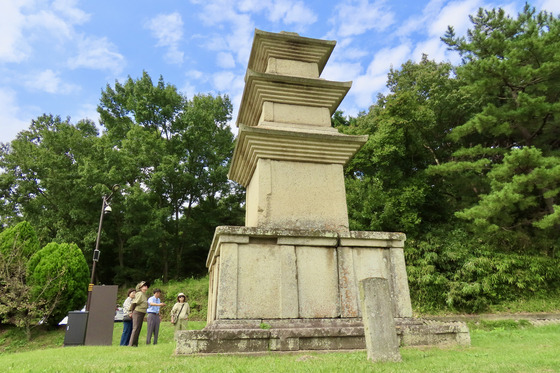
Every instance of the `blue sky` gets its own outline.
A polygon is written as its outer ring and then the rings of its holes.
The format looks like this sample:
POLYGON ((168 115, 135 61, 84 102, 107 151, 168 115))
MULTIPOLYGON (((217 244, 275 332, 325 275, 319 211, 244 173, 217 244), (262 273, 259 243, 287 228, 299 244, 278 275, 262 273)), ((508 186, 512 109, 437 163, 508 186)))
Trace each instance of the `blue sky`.
MULTIPOLYGON (((28 127, 32 120, 45 112, 71 118, 73 124, 84 117, 98 122, 97 107, 102 89, 116 80, 123 82, 127 77, 138 78, 145 69, 155 82, 161 75, 189 98, 198 93, 228 94, 234 105, 234 124, 244 84, 244 77, 255 28, 271 32, 292 31, 306 37, 336 40, 337 45, 322 75, 326 80, 353 81, 353 86, 340 107, 346 114, 353 115, 370 107, 378 93, 385 92, 386 75, 391 66, 397 68, 409 59, 418 61, 423 53, 438 61, 458 62, 458 56, 448 51, 440 40, 449 25, 453 25, 459 35, 464 34, 470 25, 468 15, 476 12, 478 8, 502 7, 515 16, 522 8, 525 1, 445 0, 310 0, 53 0, 0 0, 0 142, 12 141, 18 132, 28 127)), ((530 4, 558 15, 560 11, 560 0, 535 0, 530 4)))

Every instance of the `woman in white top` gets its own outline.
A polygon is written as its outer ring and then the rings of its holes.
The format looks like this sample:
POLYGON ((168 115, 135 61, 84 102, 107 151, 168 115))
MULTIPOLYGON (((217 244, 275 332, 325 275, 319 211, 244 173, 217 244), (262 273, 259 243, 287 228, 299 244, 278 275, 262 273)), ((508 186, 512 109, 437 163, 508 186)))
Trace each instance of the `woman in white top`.
POLYGON ((130 288, 128 291, 126 300, 124 301, 123 308, 123 330, 120 343, 121 346, 128 346, 132 330, 132 322, 131 313, 129 309, 132 301, 135 297, 137 291, 133 288, 130 288))

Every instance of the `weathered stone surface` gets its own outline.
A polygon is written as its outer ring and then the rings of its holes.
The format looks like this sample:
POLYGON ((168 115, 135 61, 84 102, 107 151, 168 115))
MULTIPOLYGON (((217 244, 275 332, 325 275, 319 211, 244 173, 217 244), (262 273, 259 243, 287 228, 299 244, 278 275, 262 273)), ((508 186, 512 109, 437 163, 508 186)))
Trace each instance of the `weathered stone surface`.
POLYGON ((217 307, 217 318, 238 318, 238 284, 239 252, 237 244, 226 243, 221 246, 220 250, 221 254, 218 280, 217 307))
POLYGON ((317 63, 313 62, 307 62, 297 61, 280 58, 269 57, 267 67, 265 72, 273 74, 312 78, 319 78, 319 72, 317 63))
POLYGON ((296 248, 297 264, 298 297, 299 303, 299 317, 304 318, 332 318, 339 317, 340 313, 340 308, 338 288, 338 280, 336 250, 331 248, 308 246, 300 246, 296 248))
POLYGON ((367 359, 373 361, 401 361, 402 359, 399 351, 399 347, 393 315, 391 298, 389 287, 389 281, 385 278, 372 277, 364 279, 359 281, 360 300, 367 352, 367 359))
POLYGON ((256 29, 255 32, 248 67, 256 71, 265 72, 270 59, 280 59, 290 61, 298 61, 316 65, 318 70, 317 76, 323 71, 324 67, 336 44, 336 41, 316 39, 302 37, 295 33, 286 32, 274 33, 264 31, 256 29))
POLYGON ((399 232, 383 232, 361 231, 351 231, 347 232, 341 232, 340 239, 340 246, 365 247, 404 247, 404 243, 406 239, 406 235, 399 232))
MULTIPOLYGON (((392 248, 387 245, 376 245, 382 247, 338 247, 339 237, 354 235, 359 232, 342 233, 320 230, 269 229, 254 227, 218 227, 208 260, 210 264, 209 320, 244 318, 295 318, 360 317, 358 290, 358 281, 368 277, 381 277, 389 279, 394 316, 399 317, 411 317, 411 310, 406 279, 406 270, 402 248, 392 248)), ((374 244, 384 237, 390 239, 395 236, 378 234, 372 236, 374 244)))
MULTIPOLYGON (((364 328, 360 318, 344 318, 340 319, 262 319, 240 320, 220 320, 212 323, 203 330, 197 331, 181 331, 176 333, 175 337, 177 344, 175 353, 179 355, 198 354, 231 353, 262 353, 292 351, 300 351, 365 350, 366 346, 364 328), (260 329, 263 325, 268 329, 260 329)), ((441 322, 436 324, 419 319, 403 318, 396 318, 395 322, 399 345, 404 346, 422 346, 427 344, 435 346, 445 346, 449 344, 471 344, 468 335, 468 329, 465 323, 459 323, 441 322)))
POLYGON ((455 345, 470 346, 470 335, 468 327, 465 322, 430 322, 422 320, 421 322, 414 323, 410 321, 401 323, 398 327, 401 332, 401 345, 414 346, 432 346, 436 345, 440 346, 455 345))
POLYGON ((246 219, 247 226, 295 229, 311 229, 348 230, 348 219, 342 165, 334 164, 306 163, 260 159, 257 164, 253 177, 247 188, 246 219), (325 199, 326 194, 329 198, 325 199))
MULTIPOLYGON (((245 319, 250 318, 265 318, 269 317, 298 318, 298 306, 297 301, 298 297, 296 277, 296 254, 293 246, 284 246, 256 244, 248 244, 239 247, 239 258, 242 264, 238 273, 238 281, 234 285, 238 294, 237 313, 237 318, 245 319)), ((218 318, 230 318, 220 316, 218 318)))
POLYGON ((332 116, 351 86, 352 82, 341 82, 329 81, 322 79, 265 73, 261 73, 248 69, 245 78, 245 86, 237 121, 238 127, 242 124, 251 127, 258 125, 264 102, 271 102, 289 105, 302 105, 327 109, 332 116))
POLYGON ((228 177, 244 186, 248 186, 252 178, 259 160, 264 159, 270 159, 280 161, 290 161, 300 163, 329 164, 344 165, 352 157, 367 140, 367 136, 356 136, 342 135, 335 131, 328 131, 318 130, 319 126, 306 126, 310 131, 305 131, 303 125, 285 125, 280 122, 265 122, 266 126, 251 127, 240 125, 238 136, 228 177), (275 123, 279 125, 274 127, 275 123))
POLYGON ((401 248, 391 248, 389 252, 390 262, 389 270, 391 282, 391 288, 394 305, 395 317, 412 317, 412 308, 408 283, 404 254, 404 250, 401 248))
POLYGON ((365 278, 372 277, 383 277, 387 278, 388 274, 386 264, 383 260, 383 250, 376 248, 364 249, 366 248, 338 247, 339 267, 339 283, 341 295, 341 317, 361 317, 359 301, 359 281, 365 278))
POLYGON ((294 105, 270 102, 264 102, 261 116, 258 123, 259 126, 264 126, 269 125, 274 127, 276 123, 278 128, 298 128, 298 125, 305 125, 301 129, 311 126, 326 127, 331 128, 331 114, 327 108, 303 106, 301 105, 294 105), (288 126, 292 124, 297 126, 288 126))

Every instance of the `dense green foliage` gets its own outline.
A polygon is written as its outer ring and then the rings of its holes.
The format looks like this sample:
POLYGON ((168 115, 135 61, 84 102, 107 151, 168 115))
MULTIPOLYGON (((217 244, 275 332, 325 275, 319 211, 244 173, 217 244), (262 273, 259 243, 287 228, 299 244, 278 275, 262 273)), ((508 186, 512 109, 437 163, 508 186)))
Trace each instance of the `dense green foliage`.
POLYGON ((28 320, 29 313, 37 312, 40 304, 41 300, 34 301, 29 295, 29 287, 27 283, 27 265, 29 258, 39 250, 39 243, 35 231, 28 223, 24 221, 13 227, 7 229, 0 233, 0 323, 9 323, 26 328, 28 335, 30 331, 28 320))
POLYGON ((34 230, 29 223, 24 221, 11 228, 7 229, 0 234, 0 288, 2 296, 0 298, 0 322, 15 325, 24 329, 28 338, 31 336, 31 329, 44 322, 54 324, 67 314, 69 310, 81 308, 85 302, 89 270, 82 252, 75 244, 65 244, 51 243, 39 250, 39 243, 34 230))
POLYGON ((83 253, 75 244, 57 243, 53 242, 48 244, 31 257, 27 265, 27 283, 30 287, 30 296, 43 299, 53 309, 51 322, 55 323, 67 315, 68 311, 82 308, 87 298, 87 285, 89 281, 89 270, 83 253))
MULTIPOLYGON (((0 254, 6 259, 16 247, 21 247, 21 257, 18 259, 26 261, 40 249, 39 242, 35 231, 31 225, 27 222, 23 221, 12 227, 6 229, 0 233, 0 254)), ((7 259, 1 261, 5 266, 9 263, 7 259)))
POLYGON ((557 296, 560 288, 560 259, 553 259, 540 256, 498 252, 491 246, 473 238, 471 234, 461 229, 446 226, 442 227, 433 227, 418 240, 409 238, 407 245, 406 256, 410 290, 415 309, 424 312, 431 312, 435 310, 448 309, 471 312, 487 311, 492 304, 498 304, 516 299, 552 295, 557 296))
POLYGON ((233 135, 227 123, 231 118, 231 103, 225 96, 198 95, 189 100, 161 78, 155 85, 145 72, 140 79, 128 78, 124 84, 117 82, 103 90, 98 110, 105 130, 100 136, 93 122, 81 121, 76 124, 51 115, 44 115, 33 121, 29 129, 18 134, 17 138, 0 149, 0 193, 2 197, 0 208, 0 221, 6 226, 26 219, 37 229, 39 240, 43 246, 53 241, 60 243, 76 242, 90 261, 96 240, 102 196, 110 196, 113 186, 119 186, 110 201, 113 213, 104 216, 99 248, 102 253, 96 271, 96 283, 136 284, 141 278, 146 280, 182 278, 205 273, 205 260, 216 225, 241 225, 243 192, 227 180, 228 165, 233 149, 233 135))
POLYGON ((514 250, 542 252, 554 257, 556 248, 560 245, 560 207, 558 199, 560 186, 560 18, 544 13, 537 13, 527 4, 524 11, 515 19, 506 16, 503 10, 479 11, 476 16, 471 16, 473 27, 465 37, 456 37, 452 27, 443 39, 451 48, 459 52, 464 62, 457 70, 457 79, 463 82, 460 91, 464 99, 475 103, 480 109, 465 122, 451 130, 448 138, 461 146, 445 163, 431 168, 431 171, 451 179, 465 172, 474 172, 476 176, 471 183, 479 201, 457 213, 458 217, 472 222, 476 232, 487 240, 514 250))
POLYGON ((141 78, 134 80, 130 78, 123 84, 116 82, 114 88, 108 85, 103 92, 98 110, 103 124, 107 129, 103 139, 107 140, 110 183, 122 185, 119 196, 120 212, 114 215, 113 247, 118 261, 113 280, 119 283, 142 278, 166 280, 205 272, 204 260, 216 225, 241 223, 242 211, 240 207, 242 195, 227 179, 227 172, 233 149, 233 135, 227 123, 231 118, 232 105, 227 97, 204 95, 196 95, 189 101, 177 91, 176 87, 165 83, 161 77, 155 85, 145 72, 141 78))
POLYGON ((370 135, 368 142, 346 168, 346 181, 351 229, 405 231, 409 238, 406 251, 412 299, 418 310, 451 309, 465 311, 481 311, 494 304, 529 295, 557 294, 560 276, 559 253, 560 244, 560 83, 560 18, 544 13, 537 13, 528 4, 517 18, 508 17, 503 10, 481 10, 471 18, 473 25, 465 37, 457 37, 451 26, 443 40, 464 59, 459 66, 429 61, 425 55, 419 63, 408 62, 388 74, 389 93, 381 95, 369 111, 355 118, 345 119, 338 113, 333 119, 333 124, 346 133, 370 135))
POLYGON ((427 174, 426 169, 448 158, 456 146, 445 139, 451 127, 465 120, 467 110, 462 108, 457 92, 458 82, 450 77, 452 65, 429 61, 425 55, 420 63, 407 62, 400 70, 391 70, 388 82, 389 94, 379 96, 377 103, 371 107, 369 113, 360 116, 347 126, 338 126, 346 133, 370 134, 368 142, 348 165, 346 182, 350 223, 353 229, 416 232, 424 221, 438 221, 447 218, 451 211, 441 202, 447 190, 440 177, 427 174))
POLYGON ((3 144, 0 154, 0 183, 2 199, 0 221, 5 224, 26 220, 35 228, 42 246, 55 239, 61 242, 75 242, 82 246, 90 244, 95 235, 91 228, 96 220, 93 211, 97 212, 98 204, 92 189, 98 174, 90 174, 92 165, 101 163, 96 147, 98 143, 97 130, 92 122, 82 121, 75 125, 66 120, 50 115, 44 115, 32 121, 28 130, 20 132, 10 144, 3 144))

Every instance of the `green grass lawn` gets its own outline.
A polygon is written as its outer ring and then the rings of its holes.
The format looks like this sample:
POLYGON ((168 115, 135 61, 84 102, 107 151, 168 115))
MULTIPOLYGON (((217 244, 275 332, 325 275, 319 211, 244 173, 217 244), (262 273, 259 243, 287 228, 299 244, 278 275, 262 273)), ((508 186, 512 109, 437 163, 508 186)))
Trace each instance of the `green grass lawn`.
MULTIPOLYGON (((473 327, 471 331, 472 347, 431 348, 401 348, 403 363, 371 363, 367 361, 365 351, 342 353, 269 354, 256 356, 174 356, 173 328, 168 321, 162 324, 158 346, 145 345, 145 324, 138 348, 118 347, 122 326, 119 322, 115 324, 112 346, 93 346, 61 347, 65 332, 48 333, 49 337, 37 336, 33 343, 37 349, 25 351, 29 346, 22 345, 4 349, 0 356, 1 371, 8 372, 338 372, 546 372, 560 372, 560 324, 538 327, 521 327, 508 323, 485 324, 483 328, 473 327), (48 340, 53 344, 49 347, 48 340)), ((190 327, 197 329, 203 327, 203 322, 191 322, 190 327)), ((0 347, 3 339, 1 334, 0 347)))

